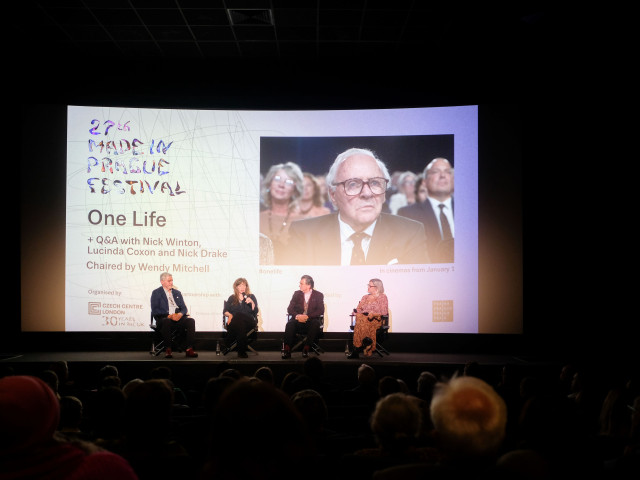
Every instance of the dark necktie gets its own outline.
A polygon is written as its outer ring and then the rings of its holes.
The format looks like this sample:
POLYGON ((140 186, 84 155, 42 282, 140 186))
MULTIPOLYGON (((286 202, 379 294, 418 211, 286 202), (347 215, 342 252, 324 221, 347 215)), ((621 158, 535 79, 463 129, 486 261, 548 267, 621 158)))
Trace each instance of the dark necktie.
POLYGON ((361 232, 360 232, 352 234, 350 238, 353 242, 353 248, 351 258, 351 265, 365 265, 365 257, 361 242, 363 238, 367 235, 361 232))
POLYGON ((445 204, 439 204, 440 212, 440 219, 442 231, 442 240, 448 240, 452 238, 451 228, 446 215, 444 213, 445 204))

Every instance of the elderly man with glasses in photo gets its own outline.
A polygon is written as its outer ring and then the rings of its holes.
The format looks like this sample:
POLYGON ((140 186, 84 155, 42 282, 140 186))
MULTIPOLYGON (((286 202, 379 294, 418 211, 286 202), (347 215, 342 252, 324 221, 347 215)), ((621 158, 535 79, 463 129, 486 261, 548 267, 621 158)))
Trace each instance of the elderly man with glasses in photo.
POLYGON ((298 265, 380 265, 429 263, 424 229, 421 223, 402 217, 381 213, 390 178, 386 165, 369 150, 353 148, 338 155, 327 175, 328 194, 338 212, 292 223, 290 229, 289 247, 285 259, 276 263, 298 265))

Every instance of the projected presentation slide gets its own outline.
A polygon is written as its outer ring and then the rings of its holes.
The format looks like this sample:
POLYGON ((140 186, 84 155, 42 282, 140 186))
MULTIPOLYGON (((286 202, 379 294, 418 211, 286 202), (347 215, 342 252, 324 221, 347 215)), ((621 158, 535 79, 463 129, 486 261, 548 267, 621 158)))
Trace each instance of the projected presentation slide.
POLYGON ((287 306, 303 275, 310 275, 325 298, 325 332, 348 332, 351 312, 365 294, 370 279, 381 279, 389 302, 391 331, 405 333, 478 333, 478 111, 476 106, 372 110, 304 111, 231 111, 69 106, 67 136, 65 331, 149 331, 151 291, 160 286, 160 274, 170 273, 200 331, 222 331, 223 302, 233 293, 233 280, 245 277, 260 309, 259 326, 262 331, 284 331, 287 306), (352 264, 357 248, 351 234, 362 229, 365 234, 360 246, 365 256, 359 265, 352 264), (433 197, 448 197, 445 220, 426 194, 441 191, 433 197))

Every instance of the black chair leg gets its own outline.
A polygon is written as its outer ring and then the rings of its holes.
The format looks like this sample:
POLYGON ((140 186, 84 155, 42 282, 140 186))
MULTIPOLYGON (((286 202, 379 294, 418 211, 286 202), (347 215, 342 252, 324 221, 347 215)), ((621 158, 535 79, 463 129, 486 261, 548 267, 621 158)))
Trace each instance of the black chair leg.
POLYGON ((307 338, 305 335, 304 337, 300 338, 296 344, 292 347, 290 351, 293 352, 297 350, 306 342, 307 338))
POLYGON ((157 344, 152 343, 152 346, 150 351, 149 354, 155 356, 159 356, 165 349, 163 342, 161 342, 157 344))
POLYGON ((235 340, 230 346, 225 348, 222 353, 224 354, 222 355, 226 355, 232 351, 237 347, 237 343, 235 340))

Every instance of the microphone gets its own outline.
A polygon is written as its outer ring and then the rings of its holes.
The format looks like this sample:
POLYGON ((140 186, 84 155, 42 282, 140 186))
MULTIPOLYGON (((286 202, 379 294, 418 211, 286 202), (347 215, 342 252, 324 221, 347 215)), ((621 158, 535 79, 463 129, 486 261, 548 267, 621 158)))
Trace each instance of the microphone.
POLYGON ((246 294, 243 293, 243 299, 245 303, 247 302, 247 298, 248 298, 246 294))

